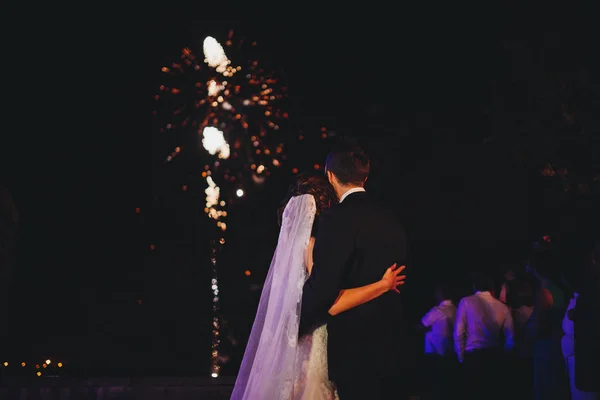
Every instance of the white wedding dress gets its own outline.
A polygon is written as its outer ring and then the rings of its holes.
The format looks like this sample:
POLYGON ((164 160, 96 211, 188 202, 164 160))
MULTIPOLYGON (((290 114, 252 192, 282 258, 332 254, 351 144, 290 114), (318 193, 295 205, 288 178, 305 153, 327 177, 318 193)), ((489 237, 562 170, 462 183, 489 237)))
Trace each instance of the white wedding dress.
POLYGON ((320 400, 340 400, 333 385, 328 378, 327 347, 327 326, 323 325, 315 330, 311 335, 307 335, 301 338, 299 342, 297 356, 297 371, 299 372, 295 383, 293 399, 311 400, 315 399, 320 400))
POLYGON ((300 195, 292 198, 285 208, 277 246, 262 292, 257 313, 231 398, 233 400, 330 400, 339 399, 333 386, 328 379, 327 356, 327 326, 318 327, 312 334, 298 338, 303 286, 308 276, 304 258, 305 250, 309 242, 316 211, 316 204, 312 195, 300 195))

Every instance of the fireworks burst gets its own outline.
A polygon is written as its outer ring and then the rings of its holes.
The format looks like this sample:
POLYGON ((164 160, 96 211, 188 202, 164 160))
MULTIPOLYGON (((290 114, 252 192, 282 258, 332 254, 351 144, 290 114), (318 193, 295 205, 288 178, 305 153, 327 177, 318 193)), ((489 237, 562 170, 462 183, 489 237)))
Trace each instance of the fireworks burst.
MULTIPOLYGON (((160 86, 160 91, 155 97, 157 109, 168 110, 168 115, 161 115, 161 132, 180 137, 197 135, 199 144, 190 150, 196 152, 201 144, 208 154, 202 175, 207 186, 207 198, 206 213, 218 222, 224 218, 224 206, 235 198, 234 193, 263 182, 270 174, 272 168, 280 167, 285 159, 283 137, 280 126, 289 116, 279 108, 286 88, 280 85, 277 76, 264 70, 257 60, 243 58, 244 49, 256 47, 256 43, 248 43, 243 40, 235 41, 231 31, 224 47, 241 60, 231 59, 222 45, 213 37, 207 37, 203 44, 203 57, 199 57, 189 48, 183 48, 180 61, 162 69, 169 83, 160 86), (214 194, 214 187, 219 188, 221 201, 208 201, 208 191, 214 194)), ((169 163, 182 153, 184 146, 178 146, 166 157, 165 162, 169 163)))
POLYGON ((216 257, 219 246, 225 243, 224 232, 228 228, 225 220, 227 216, 226 206, 232 203, 234 199, 244 197, 252 187, 262 184, 274 168, 280 167, 285 160, 282 126, 288 116, 280 107, 286 88, 281 85, 275 74, 267 72, 251 53, 255 53, 257 43, 235 39, 231 30, 223 46, 213 37, 206 37, 203 43, 203 56, 198 56, 189 48, 183 48, 180 60, 162 68, 166 80, 155 97, 157 105, 154 114, 158 118, 161 133, 170 136, 177 145, 164 161, 169 164, 183 153, 189 153, 205 162, 199 173, 198 183, 205 186, 206 202, 204 209, 208 217, 214 220, 219 233, 214 242, 211 258, 213 273, 211 285, 213 293, 213 339, 211 377, 219 376, 219 319, 218 312, 219 294, 216 257), (197 138, 192 145, 184 145, 191 136, 197 138))

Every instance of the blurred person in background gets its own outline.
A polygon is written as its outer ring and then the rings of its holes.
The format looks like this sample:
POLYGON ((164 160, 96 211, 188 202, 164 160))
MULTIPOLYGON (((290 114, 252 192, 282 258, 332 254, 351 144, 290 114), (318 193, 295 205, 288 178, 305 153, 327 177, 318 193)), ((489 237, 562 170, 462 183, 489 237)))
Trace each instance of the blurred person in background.
POLYGON ((483 274, 478 274, 474 277, 473 284, 475 294, 462 298, 458 305, 454 333, 454 345, 459 360, 462 364, 465 378, 466 398, 474 400, 489 399, 505 399, 506 381, 506 366, 507 352, 512 352, 514 345, 514 332, 512 316, 508 307, 494 296, 494 283, 490 276, 483 274))
POLYGON ((513 397, 519 399, 531 399, 533 396, 533 354, 535 335, 532 318, 534 307, 534 289, 532 285, 525 280, 518 280, 511 290, 511 293, 509 306, 512 314, 515 334, 515 344, 514 357, 511 361, 512 365, 512 377, 513 385, 516 389, 512 394, 513 397))
POLYGON ((593 242, 593 251, 587 251, 578 292, 572 301, 563 321, 563 327, 565 334, 563 351, 566 353, 572 392, 574 400, 583 399, 592 399, 596 400, 600 398, 600 252, 600 237, 596 236, 593 242))
POLYGON ((536 265, 528 264, 527 270, 535 281, 535 301, 531 321, 534 340, 533 353, 533 372, 534 400, 548 400, 553 399, 560 400, 568 398, 568 379, 561 348, 562 330, 561 326, 562 318, 566 309, 565 294, 553 277, 556 271, 551 267, 549 262, 540 257, 536 265))
POLYGON ((585 392, 578 389, 575 383, 575 333, 574 316, 578 298, 580 294, 582 283, 582 276, 583 271, 580 270, 578 276, 573 277, 567 281, 574 291, 566 312, 563 318, 562 327, 564 334, 561 343, 562 350, 569 377, 570 391, 572 400, 595 400, 597 396, 593 393, 585 392))
POLYGON ((443 283, 437 283, 434 293, 435 293, 436 305, 422 318, 419 326, 419 330, 425 333, 425 354, 427 358, 427 366, 429 373, 433 399, 441 399, 446 398, 453 392, 452 385, 455 380, 456 362, 453 343, 453 331, 456 314, 456 307, 453 302, 449 289, 443 283))

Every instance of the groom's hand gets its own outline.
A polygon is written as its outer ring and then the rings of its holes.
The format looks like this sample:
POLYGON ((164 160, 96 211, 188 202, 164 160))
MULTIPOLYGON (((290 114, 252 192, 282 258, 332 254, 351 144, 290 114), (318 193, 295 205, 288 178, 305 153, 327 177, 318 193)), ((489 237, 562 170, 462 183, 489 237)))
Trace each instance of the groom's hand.
POLYGON ((399 267, 398 268, 396 262, 392 266, 387 269, 382 278, 382 280, 385 284, 386 288, 390 291, 394 291, 400 293, 398 288, 405 283, 406 275, 399 275, 406 267, 404 264, 399 267))

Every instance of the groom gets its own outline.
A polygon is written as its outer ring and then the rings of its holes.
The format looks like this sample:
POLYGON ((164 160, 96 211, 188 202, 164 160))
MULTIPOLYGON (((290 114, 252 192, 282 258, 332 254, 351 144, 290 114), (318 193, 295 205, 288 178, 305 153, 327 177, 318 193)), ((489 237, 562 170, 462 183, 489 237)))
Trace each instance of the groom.
POLYGON ((394 214, 376 203, 365 191, 364 186, 370 172, 370 162, 363 150, 356 146, 347 146, 329 153, 326 162, 326 173, 338 196, 340 202, 322 214, 314 249, 314 263, 311 275, 304 285, 301 311, 300 334, 304 334, 323 323, 328 323, 328 360, 330 380, 336 384, 341 400, 363 399, 401 399, 404 391, 404 383, 399 376, 399 362, 403 357, 402 346, 406 344, 402 311, 403 305, 401 296, 391 291, 374 300, 333 317, 328 316, 328 312, 342 289, 359 287, 378 281, 391 264, 403 265, 407 255, 407 242, 405 232, 394 214))

